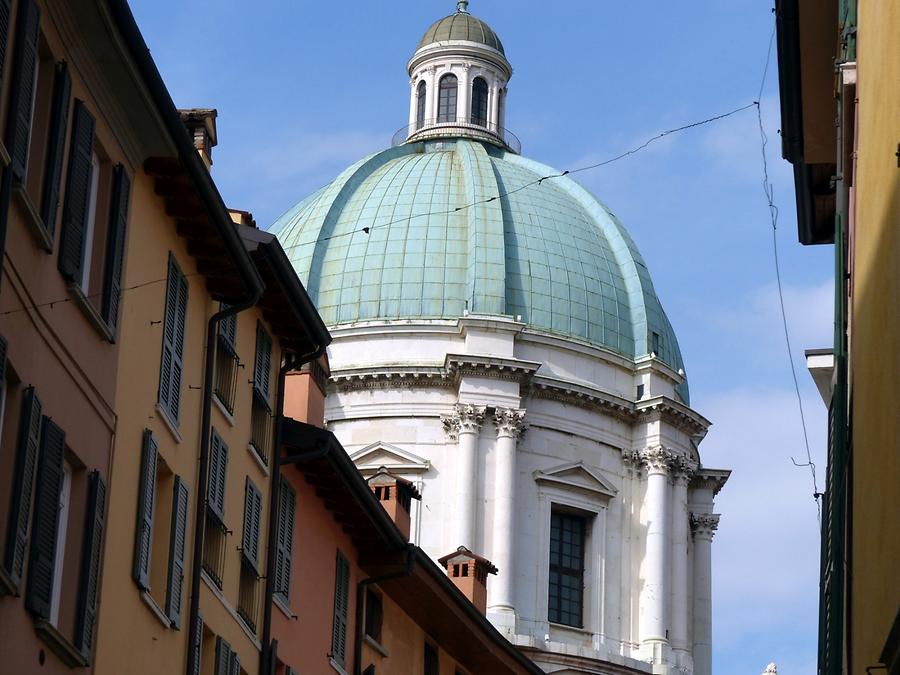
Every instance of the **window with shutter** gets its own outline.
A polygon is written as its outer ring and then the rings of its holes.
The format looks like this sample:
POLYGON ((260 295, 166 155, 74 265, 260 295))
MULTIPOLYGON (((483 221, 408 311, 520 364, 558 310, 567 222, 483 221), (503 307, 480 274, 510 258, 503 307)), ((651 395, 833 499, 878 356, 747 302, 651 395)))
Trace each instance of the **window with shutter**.
POLYGON ((93 151, 95 120, 82 101, 75 99, 65 195, 63 210, 58 268, 67 281, 81 283, 84 276, 84 261, 93 178, 94 174, 93 151))
POLYGON ((44 168, 43 186, 41 192, 40 217, 51 242, 55 233, 57 216, 60 199, 60 187, 66 138, 71 92, 71 80, 66 62, 60 62, 55 65, 53 91, 44 168))
POLYGON ((258 559, 262 497, 260 492, 247 476, 245 486, 245 501, 242 546, 242 554, 246 564, 250 566, 254 571, 258 570, 258 559))
POLYGON ((150 572, 153 536, 153 520, 155 507, 158 452, 157 443, 150 430, 145 430, 143 436, 142 453, 139 482, 137 518, 135 534, 133 569, 133 577, 139 588, 143 590, 150 590, 150 572))
POLYGON ((192 648, 193 650, 193 672, 189 675, 199 675, 202 671, 202 665, 201 660, 203 648, 204 627, 202 614, 198 612, 196 617, 194 641, 192 648))
POLYGON ((169 563, 168 568, 168 585, 166 597, 166 614, 174 628, 180 629, 180 623, 184 573, 184 558, 187 529, 189 500, 188 489, 184 482, 180 477, 176 475, 174 483, 170 539, 169 563))
POLYGON ((111 206, 107 234, 107 242, 101 304, 101 316, 114 335, 119 311, 126 230, 131 182, 123 165, 119 164, 114 168, 111 206))
POLYGON ((33 387, 28 387, 23 392, 20 414, 10 507, 3 563, 5 571, 13 585, 18 589, 23 578, 24 564, 27 546, 35 476, 41 439, 42 421, 42 404, 33 387))
POLYGON ((209 511, 218 519, 220 523, 224 524, 224 515, 228 450, 227 446, 214 428, 211 433, 210 456, 207 498, 207 506, 209 511))
POLYGON ((64 473, 63 462, 65 446, 65 434, 57 425, 45 416, 42 421, 41 438, 35 495, 34 516, 28 567, 26 594, 26 607, 39 618, 50 620, 52 610, 59 517, 59 499, 63 487, 64 473))
POLYGON ((174 257, 171 253, 169 258, 166 295, 163 325, 163 342, 158 403, 173 425, 178 426, 180 407, 180 401, 188 294, 188 283, 174 257))
POLYGON ((232 651, 229 663, 229 675, 241 675, 240 661, 239 657, 236 652, 232 651))
POLYGON ((31 134, 32 115, 34 102, 34 90, 38 65, 38 44, 40 24, 40 12, 34 0, 23 0, 19 3, 13 57, 13 77, 9 97, 10 101, 6 133, 6 144, 11 160, 9 167, 14 184, 22 184, 25 178, 31 134))
POLYGON ((270 380, 271 362, 272 340, 261 323, 258 322, 254 370, 254 392, 260 398, 262 402, 268 405, 270 380))
POLYGON ((381 641, 382 626, 383 620, 383 603, 381 595, 369 587, 366 592, 365 607, 365 634, 377 642, 381 641))
POLYGON ((347 622, 349 606, 349 563, 346 557, 338 550, 336 557, 332 646, 332 659, 342 667, 345 665, 347 636, 347 622))
POLYGON ((0 87, 2 87, 5 60, 10 34, 11 4, 11 0, 0 0, 0 87))
MULTIPOLYGON (((236 337, 237 315, 231 315, 219 322, 216 356, 216 366, 214 388, 214 394, 230 415, 234 413, 234 407, 237 385, 239 361, 236 349, 236 337)), ((228 305, 223 302, 220 306, 220 311, 227 309, 228 305)))
POLYGON ((239 661, 236 654, 232 651, 229 643, 220 636, 216 636, 215 659, 213 671, 213 675, 233 675, 239 672, 239 661))
POLYGON ((292 559, 292 552, 293 536, 296 501, 296 493, 283 476, 280 482, 280 491, 277 528, 275 577, 274 593, 287 604, 289 599, 292 559))
POLYGON ((106 486, 98 472, 94 471, 90 475, 88 485, 88 501, 86 511, 80 576, 77 605, 74 645, 85 658, 89 660, 91 655, 95 629, 101 560, 105 517, 106 486))
POLYGON ((230 533, 225 526, 224 515, 228 453, 228 448, 214 428, 211 432, 210 453, 206 499, 204 540, 202 556, 202 567, 213 583, 222 589, 226 555, 228 551, 226 539, 230 533))

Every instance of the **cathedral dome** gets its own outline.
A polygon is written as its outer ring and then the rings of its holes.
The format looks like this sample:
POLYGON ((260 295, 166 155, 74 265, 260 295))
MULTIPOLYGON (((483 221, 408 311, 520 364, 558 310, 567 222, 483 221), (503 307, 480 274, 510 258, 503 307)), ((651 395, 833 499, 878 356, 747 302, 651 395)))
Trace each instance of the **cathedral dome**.
MULTIPOLYGON (((507 316, 522 321, 530 329, 593 345, 634 360, 652 352, 675 371, 684 368, 675 335, 656 295, 645 263, 627 232, 611 211, 570 177, 557 177, 516 190, 558 171, 488 143, 460 138, 407 143, 367 157, 344 171, 337 179, 287 212, 272 226, 328 326, 375 321, 458 319, 466 314, 507 316)), ((687 403, 687 384, 679 386, 680 397, 687 403)))
POLYGON ((417 50, 432 44, 447 41, 463 41, 472 42, 487 46, 503 54, 504 48, 499 38, 490 26, 483 21, 473 16, 466 11, 467 2, 459 2, 458 11, 437 21, 431 25, 425 33, 417 46, 417 50))

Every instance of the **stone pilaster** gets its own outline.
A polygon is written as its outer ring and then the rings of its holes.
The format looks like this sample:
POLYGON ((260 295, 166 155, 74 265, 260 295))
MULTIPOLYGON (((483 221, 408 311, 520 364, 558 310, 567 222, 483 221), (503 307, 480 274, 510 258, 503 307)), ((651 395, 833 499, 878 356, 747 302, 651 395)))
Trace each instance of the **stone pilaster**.
POLYGON ((719 521, 719 514, 700 513, 691 515, 694 543, 694 606, 693 645, 694 675, 712 675, 712 651, 711 647, 712 629, 711 564, 711 543, 719 521))
POLYGON ((484 421, 485 407, 468 404, 457 404, 453 413, 441 418, 444 428, 450 438, 458 440, 458 450, 455 466, 454 498, 451 512, 453 516, 451 526, 452 536, 451 547, 463 546, 474 550, 475 519, 476 515, 477 457, 478 437, 484 421))
POLYGON ((672 539, 671 562, 671 607, 670 642, 673 649, 676 666, 692 670, 691 647, 689 640, 689 599, 688 595, 689 581, 689 520, 687 491, 690 480, 696 470, 696 464, 680 456, 672 465, 672 521, 671 525, 672 539))

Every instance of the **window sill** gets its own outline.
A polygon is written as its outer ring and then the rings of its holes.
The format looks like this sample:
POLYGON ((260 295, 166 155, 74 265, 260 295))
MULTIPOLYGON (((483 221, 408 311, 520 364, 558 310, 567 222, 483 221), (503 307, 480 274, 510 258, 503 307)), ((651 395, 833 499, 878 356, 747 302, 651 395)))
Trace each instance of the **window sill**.
POLYGON ((13 194, 19 204, 25 212, 26 216, 25 220, 36 239, 39 246, 44 249, 47 253, 51 253, 53 248, 53 241, 48 230, 42 220, 24 186, 20 185, 16 185, 13 189, 13 194))
POLYGON ((165 614, 163 610, 159 606, 153 597, 146 591, 141 591, 140 594, 142 600, 148 607, 154 615, 166 629, 171 629, 172 627, 170 619, 165 614))
POLYGON ((222 591, 215 584, 205 571, 201 570, 201 578, 211 592, 219 601, 239 626, 258 651, 262 650, 261 643, 255 634, 249 630, 244 621, 238 614, 225 597, 222 591))
POLYGON ((235 426, 235 419, 232 413, 229 413, 227 409, 216 394, 214 393, 212 398, 215 405, 231 428, 235 426))
POLYGON ((89 662, 75 647, 66 637, 62 635, 56 627, 44 620, 39 620, 35 622, 35 630, 40 640, 46 644, 50 649, 54 653, 62 660, 64 664, 71 668, 88 666, 89 662))
POLYGON ((278 595, 273 595, 273 603, 287 618, 292 620, 298 618, 291 610, 288 603, 278 595))
POLYGON ((256 450, 253 445, 248 443, 247 448, 248 452, 256 462, 259 467, 265 476, 269 477, 270 473, 267 465, 261 458, 256 450))
POLYGON ((114 334, 84 293, 83 289, 76 283, 73 282, 68 284, 68 288, 70 295, 74 298, 76 306, 77 304, 82 312, 104 339, 111 343, 115 343, 115 336, 114 334))
POLYGON ((587 628, 568 625, 549 621, 549 625, 552 630, 557 630, 567 632, 575 633, 588 636, 593 635, 593 631, 587 628))
POLYGON ((376 640, 369 635, 365 635, 364 640, 365 643, 381 655, 382 657, 387 658, 389 657, 389 652, 376 640))
POLYGON ((154 406, 158 415, 163 422, 175 441, 180 444, 182 441, 182 437, 178 429, 177 425, 172 422, 167 412, 158 403, 154 406))
POLYGON ((336 671, 342 675, 348 675, 345 669, 339 664, 335 661, 333 657, 329 657, 329 662, 332 668, 336 671))

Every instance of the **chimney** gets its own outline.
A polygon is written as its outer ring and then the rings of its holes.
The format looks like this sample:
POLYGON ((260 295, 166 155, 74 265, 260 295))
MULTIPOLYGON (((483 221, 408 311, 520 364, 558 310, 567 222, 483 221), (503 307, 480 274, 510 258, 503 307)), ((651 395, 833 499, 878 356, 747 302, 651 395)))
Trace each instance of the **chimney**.
POLYGON ((455 552, 441 558, 437 561, 446 568, 448 575, 457 587, 473 604, 483 615, 486 611, 486 596, 487 574, 496 574, 498 570, 489 560, 474 553, 464 546, 460 546, 455 552))
POLYGON ((303 365, 299 371, 288 373, 286 379, 284 412, 286 416, 321 428, 325 428, 325 409, 326 387, 330 372, 327 355, 323 354, 319 359, 303 365))
POLYGON ((412 482, 392 474, 384 467, 380 467, 377 472, 367 479, 367 483, 377 499, 402 533, 405 540, 409 541, 410 529, 410 518, 411 500, 422 498, 412 482))
POLYGON ((179 110, 181 118, 192 138, 194 145, 208 170, 212 167, 212 148, 217 145, 217 135, 216 126, 217 110, 208 108, 196 108, 192 109, 183 109, 179 110))
POLYGON ((229 215, 232 221, 236 224, 257 229, 257 224, 251 212, 239 209, 228 208, 229 215))

